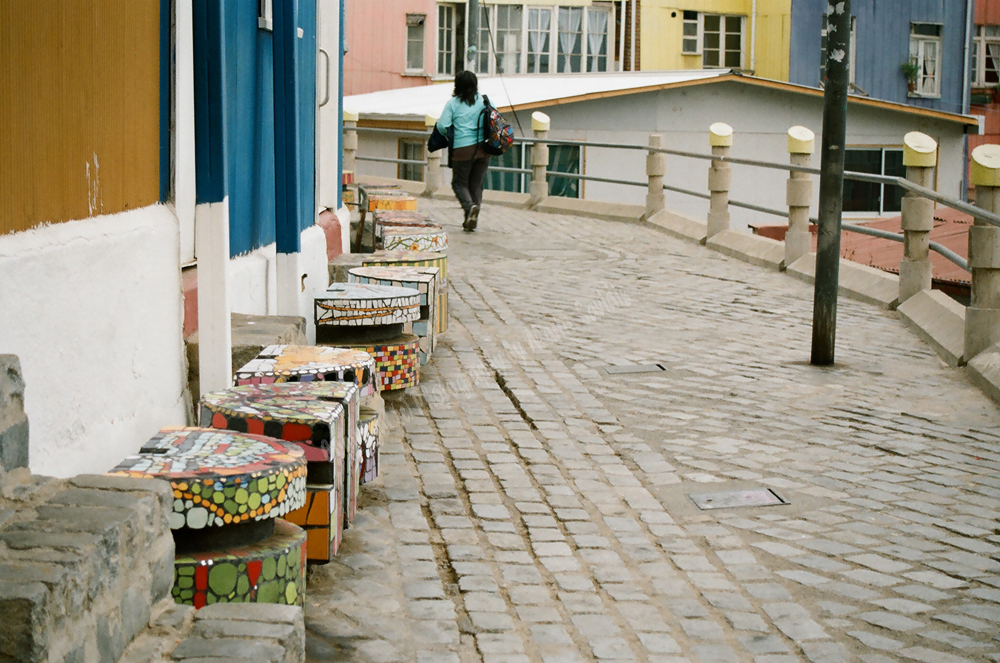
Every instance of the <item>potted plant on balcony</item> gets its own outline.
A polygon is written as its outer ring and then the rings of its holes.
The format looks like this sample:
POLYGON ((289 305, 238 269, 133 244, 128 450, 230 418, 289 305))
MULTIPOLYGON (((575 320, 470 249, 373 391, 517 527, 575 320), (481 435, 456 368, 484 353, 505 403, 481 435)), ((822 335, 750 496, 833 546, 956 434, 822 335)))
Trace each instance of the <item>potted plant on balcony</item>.
POLYGON ((907 81, 908 92, 911 94, 916 92, 917 86, 917 82, 920 71, 920 69, 916 61, 912 60, 908 60, 901 65, 901 69, 907 81))

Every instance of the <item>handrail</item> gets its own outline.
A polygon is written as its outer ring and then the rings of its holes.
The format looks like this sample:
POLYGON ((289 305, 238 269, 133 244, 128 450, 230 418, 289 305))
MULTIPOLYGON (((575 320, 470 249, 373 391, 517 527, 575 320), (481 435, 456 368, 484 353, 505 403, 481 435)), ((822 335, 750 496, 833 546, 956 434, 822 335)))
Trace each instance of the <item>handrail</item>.
POLYGON ((378 157, 356 156, 355 159, 359 161, 384 162, 389 163, 406 164, 423 165, 425 166, 429 163, 425 160, 418 160, 398 159, 378 157))

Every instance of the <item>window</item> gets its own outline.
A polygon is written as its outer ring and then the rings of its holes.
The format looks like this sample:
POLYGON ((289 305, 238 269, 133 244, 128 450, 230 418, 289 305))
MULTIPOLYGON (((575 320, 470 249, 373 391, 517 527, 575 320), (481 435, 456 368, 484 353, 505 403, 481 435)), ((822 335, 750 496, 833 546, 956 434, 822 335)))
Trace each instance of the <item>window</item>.
MULTIPOLYGON (((843 211, 848 212, 870 212, 880 214, 900 212, 903 191, 899 186, 856 181, 844 179, 844 188, 843 211)), ((845 170, 850 171, 895 176, 905 176, 902 149, 886 148, 847 148, 845 152, 845 170)))
POLYGON ((580 72, 582 63, 583 33, 583 8, 571 7, 560 7, 559 11, 558 28, 558 72, 562 73, 573 72, 580 72))
MULTIPOLYGON (((522 193, 530 189, 531 176, 527 174, 503 172, 499 172, 491 168, 486 174, 485 189, 522 193)), ((579 147, 549 145, 549 161, 547 169, 551 172, 580 173, 581 153, 579 147)), ((506 152, 495 159, 495 166, 507 168, 531 169, 531 146, 514 145, 506 152)), ((576 198, 580 197, 579 184, 580 180, 568 178, 549 176, 549 195, 576 198)))
MULTIPOLYGON (((424 161, 424 143, 421 141, 416 141, 408 139, 400 139, 398 143, 398 158, 407 160, 420 161, 424 161)), ((419 181, 423 181, 423 166, 419 164, 400 163, 397 168, 397 177, 402 180, 419 181)))
POLYGON ((987 26, 977 26, 976 35, 973 41, 972 70, 971 85, 977 87, 993 87, 1000 83, 1000 26, 991 25, 987 26))
POLYGON ((406 71, 416 73, 424 71, 424 27, 426 19, 426 15, 422 14, 406 14, 407 30, 406 71))
POLYGON ((702 19, 703 44, 702 48, 703 60, 703 68, 742 68, 743 27, 743 17, 705 14, 702 19))
POLYGON ((530 8, 528 15, 528 34, 527 65, 526 72, 531 73, 549 73, 550 69, 551 36, 552 22, 552 8, 530 8))
MULTIPOLYGON (((827 52, 828 44, 827 40, 828 30, 828 16, 824 13, 822 17, 821 32, 820 76, 820 86, 824 86, 827 79, 827 52)), ((856 70, 856 17, 852 16, 851 21, 850 51, 849 58, 849 83, 853 86, 856 82, 855 78, 856 70)))
POLYGON ((456 8, 452 5, 438 5, 437 74, 442 75, 453 75, 457 72, 455 60, 457 47, 456 32, 456 8))
POLYGON ((683 15, 682 54, 693 55, 701 54, 700 43, 700 28, 699 13, 696 11, 684 10, 683 15))
POLYGON ((523 24, 523 8, 518 5, 502 5, 496 7, 496 24, 494 31, 496 62, 496 73, 503 74, 514 74, 521 73, 521 43, 523 24))
POLYGON ((591 8, 587 13, 587 72, 608 71, 608 30, 610 19, 610 11, 591 8))
POLYGON ((936 97, 940 96, 941 46, 941 25, 937 24, 917 23, 912 22, 909 53, 911 62, 917 65, 918 71, 914 95, 936 97))
POLYGON ((260 29, 273 30, 273 0, 258 0, 258 26, 260 29))

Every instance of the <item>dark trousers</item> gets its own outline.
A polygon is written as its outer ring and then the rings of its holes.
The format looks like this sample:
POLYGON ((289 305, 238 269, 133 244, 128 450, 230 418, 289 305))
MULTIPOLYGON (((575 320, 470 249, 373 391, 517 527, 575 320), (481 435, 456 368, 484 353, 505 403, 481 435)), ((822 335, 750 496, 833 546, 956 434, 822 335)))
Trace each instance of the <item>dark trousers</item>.
POLYGON ((490 156, 463 161, 453 161, 451 165, 453 174, 452 181, 452 188, 463 209, 467 214, 472 205, 481 205, 485 177, 489 164, 490 156))

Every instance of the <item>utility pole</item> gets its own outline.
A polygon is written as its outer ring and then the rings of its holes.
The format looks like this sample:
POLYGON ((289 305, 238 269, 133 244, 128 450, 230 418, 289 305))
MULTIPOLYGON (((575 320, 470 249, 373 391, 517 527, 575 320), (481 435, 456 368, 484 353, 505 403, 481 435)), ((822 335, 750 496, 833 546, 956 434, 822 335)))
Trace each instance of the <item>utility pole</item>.
POLYGON ((465 68, 470 71, 475 72, 477 68, 477 59, 478 55, 477 46, 479 39, 479 30, 480 4, 479 0, 468 0, 466 21, 467 27, 466 61, 465 68))
POLYGON ((840 246, 849 73, 851 14, 851 0, 828 0, 827 16, 828 20, 827 73, 822 134, 818 237, 816 264, 811 364, 820 366, 833 365, 835 357, 836 325, 839 276, 840 246))

